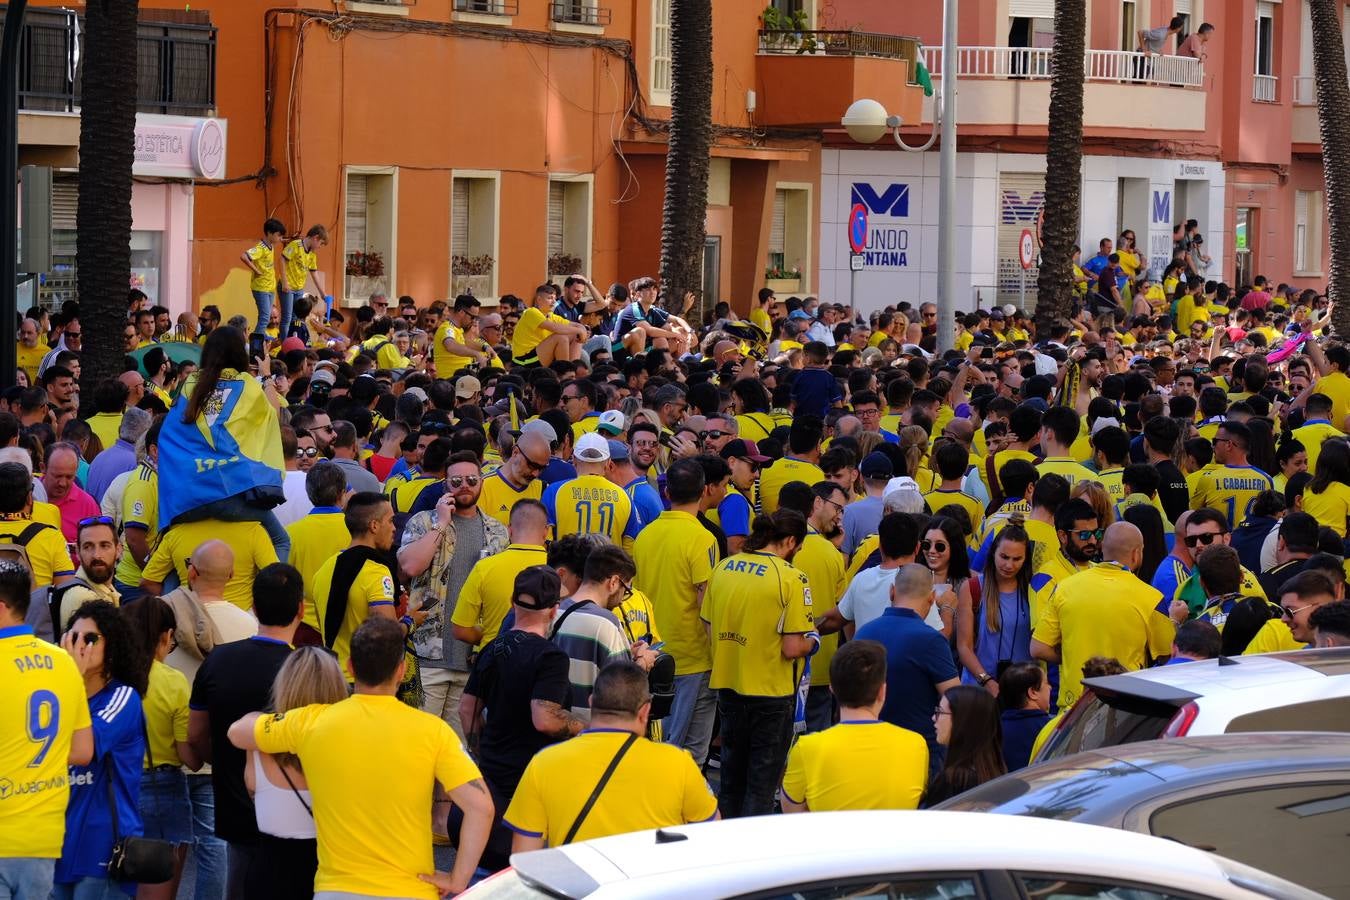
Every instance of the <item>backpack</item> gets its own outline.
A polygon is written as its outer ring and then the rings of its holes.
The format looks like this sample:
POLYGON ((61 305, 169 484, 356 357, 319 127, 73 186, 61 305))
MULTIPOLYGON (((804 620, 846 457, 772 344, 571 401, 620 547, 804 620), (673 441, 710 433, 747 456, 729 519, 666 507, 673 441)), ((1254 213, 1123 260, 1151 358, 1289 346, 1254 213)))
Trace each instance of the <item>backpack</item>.
POLYGON ((82 579, 74 578, 59 587, 52 587, 48 593, 47 603, 52 625, 53 642, 59 642, 60 638, 64 631, 64 624, 61 620, 61 610, 64 599, 69 590, 76 587, 82 587, 92 590, 92 586, 82 579))
POLYGON ((44 529, 56 530, 44 523, 32 522, 17 534, 6 534, 0 535, 0 560, 17 562, 24 566, 30 573, 30 580, 34 571, 26 547, 44 529))

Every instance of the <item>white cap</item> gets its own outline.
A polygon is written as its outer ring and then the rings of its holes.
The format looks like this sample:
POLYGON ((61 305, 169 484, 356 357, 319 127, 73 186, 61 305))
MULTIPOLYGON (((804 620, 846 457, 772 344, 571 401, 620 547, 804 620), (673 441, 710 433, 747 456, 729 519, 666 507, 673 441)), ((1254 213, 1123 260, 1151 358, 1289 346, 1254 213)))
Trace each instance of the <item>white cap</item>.
POLYGON ((547 422, 541 419, 534 419, 525 423, 521 428, 521 433, 537 432, 546 438, 550 444, 558 442, 558 436, 554 428, 547 422))
POLYGON ((1120 422, 1114 418, 1106 417, 1102 417, 1095 420, 1089 432, 1094 435, 1105 428, 1110 427, 1120 427, 1120 422))
POLYGON ((606 462, 610 460, 610 453, 608 441, 604 436, 596 432, 589 432, 584 434, 578 439, 573 452, 574 460, 587 463, 595 463, 606 462))
POLYGON ((1035 368, 1036 374, 1041 375, 1053 376, 1057 373, 1059 364, 1053 357, 1043 354, 1037 354, 1035 358, 1035 368))
POLYGON ((625 427, 625 418, 622 412, 617 410, 607 410, 599 415, 598 429, 610 435, 616 435, 622 432, 625 427))

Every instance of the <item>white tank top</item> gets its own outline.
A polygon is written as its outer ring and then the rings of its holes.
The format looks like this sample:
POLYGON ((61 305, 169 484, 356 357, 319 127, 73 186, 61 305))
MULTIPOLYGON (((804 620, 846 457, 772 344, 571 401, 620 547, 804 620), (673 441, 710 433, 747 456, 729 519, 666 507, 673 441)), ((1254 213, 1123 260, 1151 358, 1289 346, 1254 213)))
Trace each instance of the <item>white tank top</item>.
POLYGON ((305 808, 307 803, 312 810, 311 793, 306 789, 299 790, 299 795, 288 786, 276 787, 265 774, 260 753, 254 752, 255 793, 254 798, 257 824, 260 831, 276 837, 292 839, 315 839, 316 827, 312 814, 305 808))

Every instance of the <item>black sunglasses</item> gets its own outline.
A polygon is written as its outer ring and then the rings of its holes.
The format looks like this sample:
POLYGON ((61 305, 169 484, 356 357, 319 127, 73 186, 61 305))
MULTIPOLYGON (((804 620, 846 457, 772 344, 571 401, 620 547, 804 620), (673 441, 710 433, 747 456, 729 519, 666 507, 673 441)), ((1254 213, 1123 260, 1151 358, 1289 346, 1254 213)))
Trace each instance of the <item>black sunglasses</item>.
POLYGON ((1187 535, 1184 539, 1185 545, 1189 548, 1193 548, 1200 544, 1207 546, 1211 545, 1214 541, 1221 537, 1222 533, 1204 533, 1195 535, 1187 535))

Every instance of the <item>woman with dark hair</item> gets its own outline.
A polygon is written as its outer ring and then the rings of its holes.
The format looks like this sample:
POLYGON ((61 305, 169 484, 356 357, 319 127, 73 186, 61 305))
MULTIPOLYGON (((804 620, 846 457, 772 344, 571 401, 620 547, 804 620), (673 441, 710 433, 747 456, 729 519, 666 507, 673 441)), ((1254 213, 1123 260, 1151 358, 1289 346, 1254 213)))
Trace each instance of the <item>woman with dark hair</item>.
POLYGON ((761 381, 751 378, 743 378, 734 382, 731 387, 732 404, 738 426, 738 436, 743 439, 757 442, 769 437, 776 424, 770 414, 771 402, 770 394, 761 381))
POLYGON ((53 896, 59 900, 77 900, 120 896, 120 884, 108 877, 108 862, 114 845, 120 838, 142 835, 142 824, 138 809, 145 742, 142 700, 148 685, 149 660, 118 608, 104 601, 88 601, 72 614, 60 644, 72 656, 84 680, 94 735, 94 755, 88 765, 69 767, 70 791, 62 856, 56 863, 53 896))
POLYGON ((999 689, 998 676, 1000 668, 1016 662, 1031 661, 1030 644, 1031 635, 1030 582, 1033 571, 1031 541, 1024 528, 1017 524, 1009 524, 998 533, 990 547, 978 591, 968 592, 967 600, 958 604, 957 625, 957 649, 963 670, 962 679, 965 684, 978 685, 994 697, 999 689))
POLYGON ((1166 538, 1166 533, 1161 513, 1152 505, 1141 503, 1128 507, 1121 516, 1123 520, 1135 525, 1140 531, 1143 537, 1143 560, 1136 574, 1142 582, 1150 585, 1158 567, 1170 552, 1166 538))
POLYGON ((1279 472, 1272 473, 1274 481, 1274 488, 1283 495, 1290 477, 1300 472, 1306 472, 1308 468, 1308 456, 1305 444, 1293 437, 1284 439, 1279 445, 1276 452, 1276 464, 1279 472))
POLYGON ((1248 464, 1273 476, 1281 471, 1277 459, 1273 426, 1268 419, 1254 416, 1246 421, 1251 436, 1248 451, 1248 464))
POLYGON ((1344 540, 1347 532, 1347 521, 1350 517, 1350 443, 1343 439, 1331 439, 1324 442, 1321 448, 1313 477, 1303 495, 1302 510, 1316 518, 1320 525, 1330 527, 1344 540))
POLYGON ((1009 665, 1000 676, 999 702, 1001 707, 1002 747, 1004 761, 1009 772, 1028 766, 1034 741, 1050 720, 1049 709, 1051 691, 1047 673, 1039 663, 1027 662, 1009 665))
POLYGON ((140 900, 171 900, 175 897, 193 835, 192 809, 184 766, 193 771, 199 770, 204 762, 187 741, 190 686, 183 673, 163 662, 176 646, 176 618, 170 606, 159 597, 149 596, 123 608, 122 613, 145 656, 151 660, 147 689, 143 699, 146 735, 149 743, 141 777, 139 809, 146 837, 167 841, 175 845, 174 878, 160 884, 142 885, 137 893, 140 900))
POLYGON ((1235 657, 1243 654, 1247 647, 1269 620, 1279 615, 1278 608, 1267 601, 1256 597, 1245 597, 1238 601, 1228 614, 1220 630, 1221 640, 1221 655, 1227 657, 1235 657))
POLYGON ((943 517, 930 520, 920 542, 920 561, 932 571, 937 605, 943 624, 942 633, 949 638, 953 636, 957 609, 963 603, 970 604, 970 572, 965 535, 958 523, 952 519, 943 517))
POLYGON ((931 807, 1006 773, 1002 747, 1002 732, 998 703, 990 693, 977 687, 962 685, 948 689, 933 715, 937 742, 946 748, 943 767, 930 782, 923 801, 923 807, 931 807))

